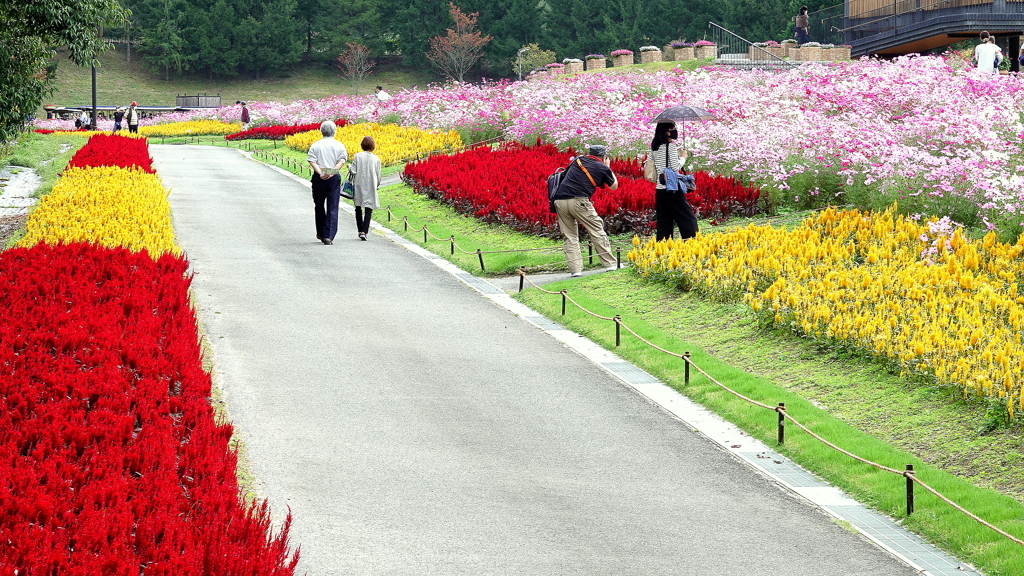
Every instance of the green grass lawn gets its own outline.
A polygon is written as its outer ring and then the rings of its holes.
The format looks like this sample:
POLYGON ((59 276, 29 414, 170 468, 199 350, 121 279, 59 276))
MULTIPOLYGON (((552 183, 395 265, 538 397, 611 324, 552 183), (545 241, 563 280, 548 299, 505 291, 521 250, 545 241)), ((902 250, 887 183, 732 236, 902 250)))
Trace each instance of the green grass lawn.
MULTIPOLYGON (((97 100, 99 105, 127 105, 133 100, 142 105, 174 106, 176 95, 197 94, 221 95, 222 103, 228 105, 238 101, 276 101, 284 103, 305 99, 312 99, 341 94, 352 94, 357 92, 336 70, 323 67, 299 67, 276 76, 261 79, 241 78, 228 79, 224 78, 210 79, 194 76, 173 77, 169 82, 149 69, 137 54, 132 53, 132 62, 128 64, 124 46, 117 46, 99 57, 101 65, 97 68, 97 100)), ((91 69, 77 67, 63 54, 58 54, 54 92, 43 102, 67 106, 91 104, 91 69)), ((412 71, 397 69, 374 70, 359 88, 358 94, 371 94, 378 83, 392 92, 406 87, 423 86, 438 79, 431 71, 412 71)), ((45 119, 45 114, 40 108, 36 115, 45 119)))

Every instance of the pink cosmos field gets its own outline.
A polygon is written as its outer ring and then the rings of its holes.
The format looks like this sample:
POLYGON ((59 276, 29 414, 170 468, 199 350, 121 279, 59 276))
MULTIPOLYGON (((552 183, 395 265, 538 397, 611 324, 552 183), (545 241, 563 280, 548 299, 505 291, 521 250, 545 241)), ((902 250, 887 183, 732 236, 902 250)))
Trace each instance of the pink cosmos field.
MULTIPOLYGON (((426 128, 459 130, 465 139, 478 140, 496 136, 527 143, 540 139, 563 148, 601 141, 620 157, 644 153, 653 129, 645 122, 667 106, 685 103, 707 108, 719 117, 717 121, 684 124, 681 131, 700 169, 753 181, 770 193, 777 204, 798 209, 842 202, 865 208, 881 208, 897 201, 905 214, 948 216, 960 224, 998 229, 1006 239, 1016 238, 1024 224, 1024 128, 1020 111, 1024 102, 1024 80, 1019 76, 980 75, 954 58, 909 56, 887 61, 865 59, 831 66, 809 63, 782 73, 711 68, 623 74, 582 74, 529 81, 439 85, 400 91, 382 105, 369 96, 339 96, 287 103, 250 103, 255 125, 309 123, 342 116, 352 121, 387 121, 426 128)), ((217 110, 165 116, 160 121, 211 118, 237 121, 239 110, 233 106, 217 110)), ((56 127, 44 120, 39 127, 56 127)))

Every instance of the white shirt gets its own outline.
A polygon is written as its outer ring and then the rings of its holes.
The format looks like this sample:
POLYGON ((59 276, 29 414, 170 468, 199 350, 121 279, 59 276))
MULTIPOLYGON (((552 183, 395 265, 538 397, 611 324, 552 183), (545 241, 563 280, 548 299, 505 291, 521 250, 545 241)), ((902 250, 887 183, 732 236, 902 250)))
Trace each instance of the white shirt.
POLYGON ((344 145, 332 137, 325 137, 312 144, 308 152, 307 161, 315 163, 322 168, 335 168, 340 161, 348 159, 347 151, 344 145))
POLYGON ((390 99, 391 97, 386 91, 382 90, 375 94, 376 97, 379 102, 384 102, 390 99))
POLYGON ((1002 56, 1001 49, 995 44, 986 42, 975 47, 974 52, 975 59, 977 60, 977 69, 981 71, 993 73, 997 72, 997 68, 995 64, 997 59, 1001 62, 1002 56))

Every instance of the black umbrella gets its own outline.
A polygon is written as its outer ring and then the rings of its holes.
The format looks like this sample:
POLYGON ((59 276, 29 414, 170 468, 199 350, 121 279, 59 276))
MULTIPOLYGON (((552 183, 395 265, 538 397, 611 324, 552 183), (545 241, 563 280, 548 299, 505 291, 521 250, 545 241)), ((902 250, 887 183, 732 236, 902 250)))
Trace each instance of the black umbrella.
POLYGON ((648 124, 657 123, 696 121, 712 120, 716 117, 706 110, 698 107, 683 105, 668 108, 647 122, 648 124))

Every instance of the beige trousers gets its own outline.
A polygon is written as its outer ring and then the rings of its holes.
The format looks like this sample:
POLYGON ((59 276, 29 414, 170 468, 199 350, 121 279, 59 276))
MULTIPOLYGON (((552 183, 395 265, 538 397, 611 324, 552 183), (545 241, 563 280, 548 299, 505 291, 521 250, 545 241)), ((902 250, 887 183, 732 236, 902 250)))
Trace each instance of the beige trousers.
POLYGON ((608 238, 604 231, 604 224, 588 199, 580 197, 576 198, 555 200, 555 205, 558 217, 559 228, 565 238, 563 247, 566 257, 570 274, 582 272, 583 267, 578 234, 578 225, 582 225, 586 229, 592 240, 597 254, 605 268, 616 266, 616 260, 612 254, 608 238))

